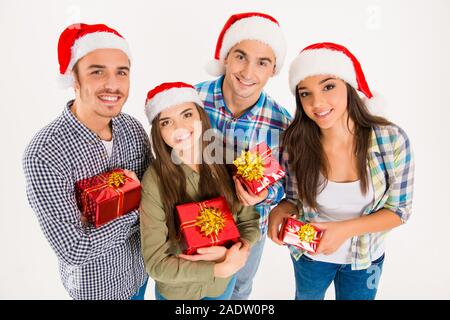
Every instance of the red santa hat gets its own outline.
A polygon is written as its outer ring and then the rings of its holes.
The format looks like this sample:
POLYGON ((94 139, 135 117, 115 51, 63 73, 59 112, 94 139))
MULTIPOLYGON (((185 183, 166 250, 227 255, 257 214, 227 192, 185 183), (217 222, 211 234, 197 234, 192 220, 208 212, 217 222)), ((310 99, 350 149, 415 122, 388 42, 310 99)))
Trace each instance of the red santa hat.
POLYGON ((145 112, 149 122, 151 124, 155 117, 160 113, 168 108, 189 102, 192 102, 203 108, 203 104, 196 90, 192 85, 182 82, 166 82, 168 83, 163 83, 157 86, 148 92, 145 107, 145 112))
POLYGON ((103 24, 90 25, 81 23, 79 24, 74 24, 68 27, 61 33, 58 44, 58 57, 60 68, 60 85, 63 87, 69 87, 73 85, 74 80, 72 74, 72 70, 77 61, 92 51, 99 49, 121 49, 128 57, 131 61, 131 56, 128 44, 124 38, 115 30, 103 24))
POLYGON ((374 107, 379 107, 381 103, 379 95, 376 102, 373 94, 366 81, 361 65, 354 55, 345 47, 338 44, 325 42, 311 45, 304 48, 291 64, 289 72, 289 82, 291 91, 295 95, 296 89, 299 82, 310 76, 319 75, 333 75, 343 80, 362 93, 365 97, 365 104, 371 109, 374 107))
POLYGON ((283 65, 286 53, 286 41, 277 20, 271 16, 263 13, 251 12, 232 15, 225 24, 221 32, 217 41, 214 59, 207 64, 206 71, 213 76, 219 76, 225 73, 224 61, 231 48, 240 42, 246 40, 258 40, 270 46, 275 54, 276 62, 275 74, 279 73, 283 65))

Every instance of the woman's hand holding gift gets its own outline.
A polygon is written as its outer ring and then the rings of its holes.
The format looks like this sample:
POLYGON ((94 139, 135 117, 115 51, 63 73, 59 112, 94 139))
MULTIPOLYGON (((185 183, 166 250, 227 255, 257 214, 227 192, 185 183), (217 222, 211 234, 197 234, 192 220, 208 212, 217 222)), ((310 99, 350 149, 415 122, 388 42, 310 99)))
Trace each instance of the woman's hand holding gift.
POLYGON ((197 249, 197 254, 192 255, 180 254, 177 256, 180 258, 191 261, 209 261, 220 262, 224 261, 226 255, 227 249, 226 247, 222 246, 211 246, 213 247, 209 247, 201 248, 197 249))
POLYGON ((278 238, 278 234, 280 229, 280 227, 283 222, 284 218, 295 218, 298 211, 297 206, 286 200, 282 200, 269 214, 268 229, 268 235, 270 239, 274 242, 279 245, 284 245, 285 243, 278 238))
POLYGON ((334 253, 348 238, 352 237, 352 230, 348 226, 347 221, 340 221, 336 222, 330 222, 316 223, 312 222, 311 225, 320 229, 323 233, 319 244, 316 253, 309 253, 313 255, 318 254, 323 254, 328 255, 334 253))
POLYGON ((250 250, 250 246, 246 241, 242 241, 235 244, 229 249, 227 250, 224 261, 215 264, 214 269, 214 276, 220 278, 226 278, 232 276, 244 266, 247 260, 250 250))

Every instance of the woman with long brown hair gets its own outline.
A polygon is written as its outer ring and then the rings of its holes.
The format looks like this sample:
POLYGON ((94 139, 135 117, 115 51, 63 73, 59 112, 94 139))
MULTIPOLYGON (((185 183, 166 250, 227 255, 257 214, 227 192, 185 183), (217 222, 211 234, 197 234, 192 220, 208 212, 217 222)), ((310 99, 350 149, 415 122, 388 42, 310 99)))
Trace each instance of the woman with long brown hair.
POLYGON ((236 279, 234 275, 245 263, 251 246, 259 237, 258 221, 259 216, 253 206, 243 207, 237 200, 232 182, 223 163, 216 163, 210 159, 203 158, 208 156, 204 151, 207 143, 202 135, 211 128, 209 120, 203 108, 203 104, 194 88, 186 83, 176 82, 160 84, 148 93, 145 112, 151 125, 151 135, 152 147, 155 158, 143 177, 142 186, 141 215, 141 237, 143 257, 147 272, 156 282, 155 293, 156 299, 229 299, 233 290, 236 279), (184 203, 204 201, 219 196, 224 196, 232 212, 241 236, 240 241, 228 249, 222 246, 215 246, 196 250, 198 254, 190 255, 181 254, 179 224, 176 218, 176 206, 184 203))
POLYGON ((383 264, 385 250, 384 239, 388 231, 406 222, 411 214, 413 183, 413 161, 409 139, 403 130, 386 119, 371 114, 357 92, 361 92, 368 101, 367 105, 373 104, 373 96, 366 81, 361 67, 355 56, 343 46, 332 43, 318 43, 305 48, 292 63, 290 69, 290 87, 296 98, 297 108, 295 118, 285 133, 283 145, 288 155, 289 177, 286 190, 287 199, 271 212, 269 226, 269 235, 277 244, 284 244, 275 236, 283 218, 291 215, 294 203, 301 221, 310 223, 324 232, 316 253, 309 253, 290 246, 296 281, 296 299, 323 299, 327 288, 334 282, 336 299, 375 299, 383 264))

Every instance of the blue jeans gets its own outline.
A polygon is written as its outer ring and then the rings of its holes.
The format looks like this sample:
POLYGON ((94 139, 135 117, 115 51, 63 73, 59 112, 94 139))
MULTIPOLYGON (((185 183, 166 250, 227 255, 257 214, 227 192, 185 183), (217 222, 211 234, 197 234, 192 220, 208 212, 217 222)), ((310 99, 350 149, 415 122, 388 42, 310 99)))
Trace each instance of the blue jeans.
MULTIPOLYGON (((220 295, 216 297, 207 297, 200 299, 203 300, 229 300, 233 291, 236 281, 236 276, 233 276, 227 286, 224 292, 220 295)), ((158 300, 167 300, 166 298, 161 295, 155 285, 155 299, 158 300)))
POLYGON ((326 291, 332 282, 334 281, 336 300, 374 300, 376 295, 379 281, 381 276, 384 259, 384 253, 379 259, 375 260, 369 268, 364 270, 351 270, 351 264, 338 264, 316 261, 304 255, 297 261, 291 256, 293 262, 296 282, 296 289, 295 300, 323 300, 325 296, 326 291))
POLYGON ((251 249, 251 251, 244 267, 238 271, 237 275, 236 285, 230 300, 247 300, 251 294, 252 288, 253 280, 259 267, 264 247, 266 237, 265 235, 262 239, 255 243, 255 244, 251 249))
POLYGON ((148 276, 145 281, 142 286, 141 286, 136 294, 129 299, 131 300, 144 300, 144 297, 148 281, 148 276))

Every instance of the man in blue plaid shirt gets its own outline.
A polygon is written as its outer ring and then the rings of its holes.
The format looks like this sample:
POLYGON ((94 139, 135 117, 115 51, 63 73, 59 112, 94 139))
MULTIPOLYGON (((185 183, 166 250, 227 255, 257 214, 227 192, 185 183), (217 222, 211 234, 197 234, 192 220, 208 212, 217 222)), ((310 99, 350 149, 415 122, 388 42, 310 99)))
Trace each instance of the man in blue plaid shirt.
MULTIPOLYGON (((280 161, 279 143, 281 142, 281 133, 288 127, 291 118, 287 111, 266 94, 263 89, 269 78, 274 75, 279 73, 284 61, 286 50, 286 43, 277 21, 271 16, 260 13, 243 13, 231 16, 225 25, 219 37, 216 48, 215 59, 208 67, 208 73, 221 77, 215 80, 200 83, 196 87, 203 101, 213 127, 223 135, 226 151, 226 163, 231 162, 236 154, 253 147, 262 142, 266 142, 272 150, 273 154, 280 161)), ((246 265, 238 272, 236 285, 231 299, 238 300, 248 299, 252 288, 252 283, 260 262, 267 232, 268 216, 271 208, 279 202, 284 196, 284 189, 280 180, 256 196, 246 190, 236 178, 235 180, 236 192, 239 199, 244 205, 255 205, 260 215, 261 239, 252 247, 246 265)))
POLYGON ((150 145, 146 132, 137 120, 120 112, 128 96, 130 66, 128 45, 120 34, 104 25, 91 25, 77 24, 67 28, 60 36, 58 50, 61 78, 74 87, 76 98, 69 102, 59 117, 36 134, 26 149, 23 161, 29 202, 36 214, 44 234, 58 257, 63 285, 73 299, 143 299, 147 280, 140 248, 139 218, 137 209, 96 229, 84 220, 76 204, 74 186, 76 181, 117 168, 127 169, 136 180, 142 176, 150 161, 150 145))

